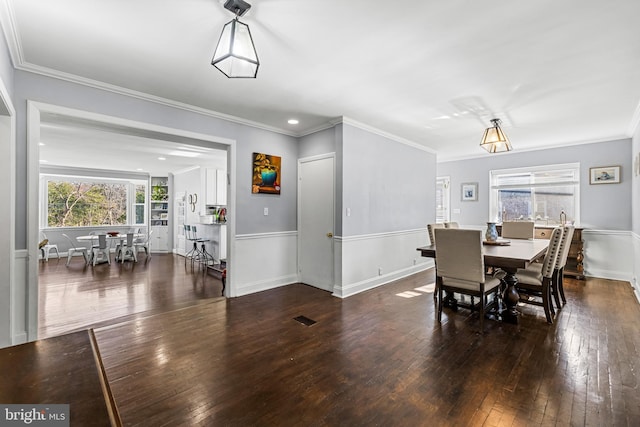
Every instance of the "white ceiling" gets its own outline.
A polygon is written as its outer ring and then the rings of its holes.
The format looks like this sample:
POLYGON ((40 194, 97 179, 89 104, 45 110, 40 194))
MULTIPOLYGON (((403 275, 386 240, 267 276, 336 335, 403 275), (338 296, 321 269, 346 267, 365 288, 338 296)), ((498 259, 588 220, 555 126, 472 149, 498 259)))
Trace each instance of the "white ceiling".
POLYGON ((251 9, 241 20, 250 26, 261 64, 257 79, 229 79, 209 64, 223 25, 234 17, 222 7, 224 0, 57 0, 6 0, 14 24, 9 36, 18 68, 100 82, 228 115, 291 135, 304 135, 342 116, 432 149, 443 159, 486 154, 477 145, 491 118, 500 117, 516 151, 629 137, 640 119, 640 35, 640 0, 585 0, 485 1, 271 0, 253 0, 251 9), (298 126, 287 125, 289 117, 301 120, 298 126))

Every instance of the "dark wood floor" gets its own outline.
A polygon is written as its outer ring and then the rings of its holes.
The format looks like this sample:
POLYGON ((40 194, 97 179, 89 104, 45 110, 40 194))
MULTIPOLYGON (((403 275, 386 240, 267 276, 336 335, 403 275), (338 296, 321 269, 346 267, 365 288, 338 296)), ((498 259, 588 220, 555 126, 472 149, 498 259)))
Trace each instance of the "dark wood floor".
POLYGON ((567 305, 558 314, 553 325, 547 324, 541 307, 523 306, 519 326, 485 321, 485 334, 479 334, 477 314, 445 310, 441 326, 435 321, 433 295, 413 290, 433 281, 433 270, 342 300, 306 285, 293 285, 238 298, 206 303, 96 330, 96 336, 112 392, 124 425, 327 426, 547 426, 640 426, 640 308, 628 283, 594 279, 566 282, 567 305), (318 322, 308 327, 293 319, 302 315, 318 322))
POLYGON ((81 257, 74 257, 69 266, 65 266, 66 259, 51 259, 47 262, 40 261, 39 280, 39 328, 38 335, 40 339, 54 336, 91 327, 97 327, 184 307, 212 299, 219 299, 222 285, 220 280, 210 275, 205 276, 202 272, 192 268, 189 262, 185 268, 184 258, 170 254, 155 254, 147 261, 144 254, 140 254, 138 263, 129 262, 121 263, 101 264, 94 267, 86 267, 81 257))

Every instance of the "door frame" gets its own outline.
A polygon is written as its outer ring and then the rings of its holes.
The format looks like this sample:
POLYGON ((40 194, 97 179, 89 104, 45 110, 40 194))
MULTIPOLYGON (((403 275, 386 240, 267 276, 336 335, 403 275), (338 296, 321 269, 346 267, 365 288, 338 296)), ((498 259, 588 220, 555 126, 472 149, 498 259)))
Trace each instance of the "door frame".
POLYGON ((227 255, 228 266, 226 296, 234 296, 235 288, 233 274, 235 262, 236 188, 235 168, 237 147, 236 140, 143 122, 70 108, 57 105, 27 100, 27 253, 26 315, 27 342, 37 340, 39 303, 38 262, 39 207, 40 199, 39 176, 39 147, 41 123, 41 114, 46 113, 55 114, 97 122, 107 125, 139 131, 157 133, 178 139, 185 138, 207 143, 213 143, 227 146, 227 168, 229 192, 227 201, 228 205, 227 226, 227 255))
POLYGON ((333 235, 331 245, 332 257, 331 255, 332 263, 330 267, 332 288, 331 292, 335 295, 335 289, 336 285, 335 281, 336 275, 335 269, 336 263, 335 239, 336 239, 335 231, 336 225, 335 217, 336 203, 336 157, 335 152, 306 157, 299 158, 297 172, 298 177, 297 196, 297 222, 298 226, 297 241, 297 271, 298 281, 301 281, 302 277, 300 273, 301 261, 301 243, 300 245, 302 231, 301 229, 303 208, 301 195, 303 190, 303 186, 301 180, 301 170, 303 163, 308 163, 320 160, 329 159, 333 159, 333 172, 332 170, 333 184, 332 194, 333 200, 332 231, 333 235))

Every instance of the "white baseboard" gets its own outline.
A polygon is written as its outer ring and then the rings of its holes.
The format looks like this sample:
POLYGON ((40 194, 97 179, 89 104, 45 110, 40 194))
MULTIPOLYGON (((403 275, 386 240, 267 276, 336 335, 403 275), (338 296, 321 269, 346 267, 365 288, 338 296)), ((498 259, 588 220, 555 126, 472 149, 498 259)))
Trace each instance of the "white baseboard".
POLYGON ((432 259, 423 258, 416 248, 427 245, 428 237, 426 229, 408 230, 394 232, 336 238, 336 253, 340 255, 339 261, 341 265, 337 266, 340 272, 336 276, 337 282, 334 288, 334 295, 343 298, 377 287, 398 279, 433 267, 434 263, 432 259))

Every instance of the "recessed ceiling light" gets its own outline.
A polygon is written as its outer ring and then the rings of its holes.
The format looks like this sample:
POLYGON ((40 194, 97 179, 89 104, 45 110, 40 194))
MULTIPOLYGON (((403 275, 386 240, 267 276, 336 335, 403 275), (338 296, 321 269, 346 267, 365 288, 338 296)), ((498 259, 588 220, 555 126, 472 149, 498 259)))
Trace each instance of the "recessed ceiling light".
POLYGON ((292 125, 296 125, 299 124, 299 120, 295 119, 290 119, 289 118, 288 123, 292 125))
POLYGON ((158 160, 162 160, 163 161, 167 159, 164 157, 158 157, 158 160))
POLYGON ((46 145, 42 142, 39 142, 39 146, 44 146, 46 145))
POLYGON ((39 163, 48 163, 48 160, 41 159, 40 158, 39 163))
POLYGON ((138 168, 135 170, 139 171, 143 171, 143 169, 142 168, 138 168))

